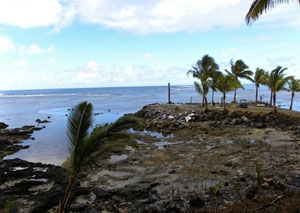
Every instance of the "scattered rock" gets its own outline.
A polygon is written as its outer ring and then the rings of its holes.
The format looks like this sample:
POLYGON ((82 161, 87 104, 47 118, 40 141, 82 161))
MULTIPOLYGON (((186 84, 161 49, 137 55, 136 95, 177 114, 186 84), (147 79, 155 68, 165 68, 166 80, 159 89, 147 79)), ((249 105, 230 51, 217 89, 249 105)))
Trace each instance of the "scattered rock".
POLYGON ((251 123, 251 122, 246 116, 242 116, 241 118, 243 122, 247 123, 251 123))
POLYGON ((0 129, 5 129, 9 126, 8 125, 2 122, 0 122, 0 129))
POLYGON ((39 123, 49 123, 51 121, 45 120, 47 119, 43 120, 37 119, 36 122, 39 123))

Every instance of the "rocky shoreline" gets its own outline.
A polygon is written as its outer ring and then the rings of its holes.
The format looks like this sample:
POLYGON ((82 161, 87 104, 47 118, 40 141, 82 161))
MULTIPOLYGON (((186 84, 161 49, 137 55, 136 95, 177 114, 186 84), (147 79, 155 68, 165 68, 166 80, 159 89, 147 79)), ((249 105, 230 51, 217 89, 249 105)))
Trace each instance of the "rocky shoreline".
POLYGON ((12 154, 22 149, 26 149, 30 147, 28 146, 23 146, 19 144, 24 140, 29 139, 35 140, 31 136, 34 131, 37 131, 43 129, 43 127, 29 126, 24 126, 20 128, 16 128, 8 129, 8 125, 4 124, 5 123, 0 123, 0 158, 1 160, 4 156, 12 154))
MULTIPOLYGON (((138 116, 144 123, 145 131, 130 131, 131 139, 136 145, 128 145, 123 149, 117 148, 107 157, 100 160, 99 165, 82 173, 76 186, 70 208, 70 212, 208 212, 211 207, 217 206, 221 208, 246 200, 257 200, 259 196, 266 196, 272 200, 285 190, 300 192, 300 157, 299 153, 300 145, 300 121, 298 117, 289 115, 235 110, 224 113, 220 110, 203 111, 198 105, 187 104, 173 105, 151 104, 131 116, 138 116), (258 178, 257 170, 261 174, 258 178)), ((14 206, 21 212, 54 212, 59 200, 63 197, 67 178, 65 170, 60 167, 28 162, 18 159, 0 161, 0 209, 7 209, 7 202, 12 199, 16 200, 14 206)))

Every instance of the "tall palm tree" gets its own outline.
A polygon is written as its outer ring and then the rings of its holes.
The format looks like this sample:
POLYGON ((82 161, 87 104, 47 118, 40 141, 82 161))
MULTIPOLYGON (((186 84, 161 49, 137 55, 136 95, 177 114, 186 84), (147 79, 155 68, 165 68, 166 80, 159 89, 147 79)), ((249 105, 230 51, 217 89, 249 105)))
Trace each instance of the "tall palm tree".
POLYGON ((203 99, 205 107, 206 111, 208 108, 207 100, 206 96, 209 90, 209 81, 205 81, 202 83, 202 87, 198 82, 194 82, 195 90, 204 97, 204 101, 203 99))
POLYGON ((276 113, 277 113, 276 104, 276 93, 279 91, 283 90, 287 90, 284 86, 290 78, 291 77, 286 77, 286 74, 283 72, 288 69, 286 68, 282 68, 281 66, 277 66, 270 74, 269 72, 267 76, 266 74, 266 83, 267 85, 270 89, 272 93, 273 105, 273 112, 276 113))
POLYGON ((288 109, 292 110, 294 97, 295 96, 295 92, 300 92, 300 80, 293 78, 295 77, 290 77, 289 82, 288 80, 288 84, 289 86, 288 91, 291 92, 291 101, 290 108, 288 109))
MULTIPOLYGON (((206 96, 209 90, 209 80, 211 73, 219 69, 219 67, 218 65, 212 57, 208 55, 204 55, 201 60, 197 60, 196 66, 191 67, 193 68, 187 72, 187 76, 188 75, 192 74, 193 77, 198 79, 200 80, 200 84, 198 84, 199 88, 201 87, 202 95, 202 106, 207 108, 207 100, 206 96), (207 93, 206 91, 207 89, 207 93)), ((197 91, 197 87, 195 87, 196 89, 197 91)))
POLYGON ((265 83, 265 71, 262 69, 261 69, 258 67, 255 72, 253 80, 254 84, 255 82, 256 88, 256 104, 258 100, 258 89, 260 85, 265 83))
MULTIPOLYGON (((237 60, 234 64, 234 62, 232 59, 230 62, 231 66, 231 70, 230 71, 226 70, 225 71, 230 75, 237 81, 238 81, 240 85, 240 89, 241 88, 245 89, 244 88, 241 83, 240 84, 239 78, 246 79, 252 81, 253 81, 251 77, 253 74, 253 72, 249 70, 246 69, 250 68, 241 60, 237 60)), ((237 89, 239 88, 235 88, 234 91, 234 98, 233 102, 236 103, 236 97, 237 89)))
POLYGON ((212 93, 212 103, 211 103, 213 107, 215 105, 214 100, 214 92, 218 91, 217 90, 216 86, 215 88, 216 82, 217 82, 219 77, 221 73, 220 71, 212 71, 210 74, 210 83, 209 83, 212 93))
MULTIPOLYGON (((254 21, 258 19, 261 14, 273 8, 279 4, 285 3, 289 3, 291 1, 289 0, 254 0, 245 18, 247 24, 250 24, 251 21, 254 21)), ((300 5, 300 0, 298 0, 299 2, 300 5)))
POLYGON ((92 122, 93 108, 91 103, 83 102, 76 106, 74 112, 73 110, 68 120, 68 126, 67 135, 69 146, 69 160, 70 164, 69 179, 68 183, 63 200, 59 204, 58 209, 58 213, 67 212, 70 199, 72 194, 73 188, 74 183, 79 173, 85 166, 90 165, 94 161, 97 156, 97 152, 99 148, 104 141, 117 134, 121 131, 132 127, 138 124, 137 120, 127 117, 123 117, 116 121, 115 123, 98 127, 89 135, 89 130, 91 126, 92 122))
POLYGON ((271 78, 270 79, 270 74, 267 70, 267 72, 265 72, 264 79, 264 84, 269 87, 270 91, 270 103, 269 101, 270 106, 272 106, 273 98, 273 93, 271 89, 272 85, 271 78))
POLYGON ((226 93, 227 93, 235 89, 240 87, 241 86, 239 81, 238 81, 231 75, 224 75, 222 72, 219 76, 218 80, 215 85, 215 86, 223 95, 223 111, 226 111, 226 93))

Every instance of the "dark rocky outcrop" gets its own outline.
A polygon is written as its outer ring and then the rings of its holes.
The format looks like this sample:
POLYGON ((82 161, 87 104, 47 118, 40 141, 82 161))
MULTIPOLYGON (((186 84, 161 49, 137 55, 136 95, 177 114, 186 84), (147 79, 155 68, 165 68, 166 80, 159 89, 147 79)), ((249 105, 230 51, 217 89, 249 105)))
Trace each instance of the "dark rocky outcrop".
POLYGON ((271 127, 286 130, 293 130, 295 134, 300 134, 300 118, 281 113, 273 114, 272 112, 268 113, 258 113, 247 111, 236 111, 230 112, 228 111, 224 112, 219 110, 203 111, 199 108, 191 105, 158 105, 147 105, 137 112, 136 115, 145 119, 146 119, 146 125, 147 129, 162 130, 170 132, 174 130, 188 127, 192 129, 193 123, 202 122, 209 122, 210 126, 217 128, 220 128, 224 125, 241 125, 259 128, 271 127))
POLYGON ((29 147, 30 146, 24 146, 18 145, 24 140, 29 139, 34 131, 37 131, 42 129, 42 127, 28 126, 24 126, 20 128, 6 129, 0 129, 0 159, 2 159, 5 155, 12 154, 20 150, 21 149, 25 149, 29 147))
POLYGON ((59 200, 63 197, 67 179, 65 171, 60 167, 38 163, 32 163, 18 159, 11 160, 6 160, 0 161, 0 209, 5 209, 5 204, 12 196, 16 201, 16 205, 21 206, 25 212, 47 212, 47 210, 58 204, 59 200))

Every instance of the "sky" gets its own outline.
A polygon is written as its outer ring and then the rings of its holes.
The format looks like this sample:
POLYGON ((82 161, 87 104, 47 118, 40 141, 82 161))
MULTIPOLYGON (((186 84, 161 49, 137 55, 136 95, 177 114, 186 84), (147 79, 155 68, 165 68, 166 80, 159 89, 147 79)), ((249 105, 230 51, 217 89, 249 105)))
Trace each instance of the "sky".
POLYGON ((188 85, 193 83, 194 79, 186 76, 186 72, 205 54, 212 56, 219 65, 221 71, 230 68, 230 60, 242 59, 252 71, 259 67, 269 71, 280 65, 288 68, 287 74, 300 78, 300 5, 295 1, 289 4, 283 4, 263 15, 250 26, 246 25, 244 18, 253 0, 216 0, 212 1, 200 0, 67 0, 0 0, 0 90, 67 88, 135 86, 146 86, 165 85, 169 82, 174 85, 188 85))

